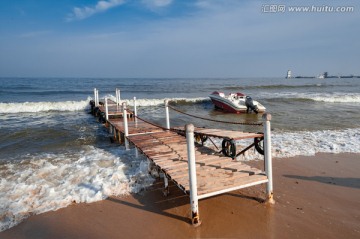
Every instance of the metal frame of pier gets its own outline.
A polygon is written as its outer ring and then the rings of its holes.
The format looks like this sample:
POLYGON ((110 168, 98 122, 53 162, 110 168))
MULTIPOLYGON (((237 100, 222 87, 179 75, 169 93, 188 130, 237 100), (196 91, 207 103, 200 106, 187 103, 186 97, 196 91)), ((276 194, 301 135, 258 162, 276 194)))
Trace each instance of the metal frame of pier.
MULTIPOLYGON (((171 179, 184 193, 190 196, 190 201, 192 213, 191 216, 192 223, 195 227, 201 224, 198 206, 198 200, 210 197, 232 191, 256 185, 266 183, 266 197, 268 202, 274 203, 273 194, 271 140, 270 128, 271 114, 263 114, 264 134, 239 132, 231 137, 236 139, 251 138, 262 136, 264 137, 264 149, 265 171, 260 170, 249 166, 242 163, 219 155, 204 153, 199 145, 195 145, 194 136, 196 129, 192 124, 187 124, 184 129, 180 133, 170 129, 170 123, 168 106, 168 102, 165 100, 166 123, 166 127, 161 127, 153 124, 137 116, 136 103, 136 98, 134 98, 134 109, 130 112, 125 103, 120 104, 120 91, 116 89, 116 102, 109 100, 106 97, 103 108, 99 102, 98 92, 95 88, 94 93, 94 101, 91 108, 97 108, 98 111, 106 113, 106 124, 114 139, 125 144, 127 150, 132 143, 138 151, 145 155, 164 175, 164 193, 166 196, 169 192, 168 184, 171 179)), ((212 136, 222 137, 226 135, 218 130, 212 130, 212 136)))

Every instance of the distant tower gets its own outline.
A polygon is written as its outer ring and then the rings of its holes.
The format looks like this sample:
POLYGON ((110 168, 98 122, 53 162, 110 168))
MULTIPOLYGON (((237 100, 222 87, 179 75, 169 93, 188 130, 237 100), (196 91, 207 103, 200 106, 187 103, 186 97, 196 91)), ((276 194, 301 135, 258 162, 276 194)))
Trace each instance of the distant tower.
POLYGON ((288 70, 287 73, 286 79, 288 79, 292 78, 292 74, 291 70, 288 70))

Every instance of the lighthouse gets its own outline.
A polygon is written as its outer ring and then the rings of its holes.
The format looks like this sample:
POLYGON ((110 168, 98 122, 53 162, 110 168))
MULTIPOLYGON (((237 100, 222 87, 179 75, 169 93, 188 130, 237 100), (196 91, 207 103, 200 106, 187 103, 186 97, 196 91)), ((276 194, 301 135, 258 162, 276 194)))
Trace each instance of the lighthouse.
POLYGON ((292 75, 290 74, 292 74, 290 69, 289 71, 288 69, 286 79, 288 79, 292 78, 292 75))

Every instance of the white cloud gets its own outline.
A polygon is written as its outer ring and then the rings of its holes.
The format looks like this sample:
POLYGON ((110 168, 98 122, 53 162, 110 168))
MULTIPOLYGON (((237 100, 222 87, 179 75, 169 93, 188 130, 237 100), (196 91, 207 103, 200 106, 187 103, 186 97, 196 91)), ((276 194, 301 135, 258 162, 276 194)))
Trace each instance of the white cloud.
POLYGON ((172 0, 153 0, 149 2, 153 2, 154 5, 157 6, 161 7, 166 6, 172 3, 172 0))
POLYGON ((125 3, 125 0, 106 0, 108 1, 100 0, 102 1, 98 1, 96 5, 92 7, 90 7, 86 6, 81 8, 79 7, 75 7, 73 8, 73 12, 67 17, 66 21, 81 20, 87 18, 97 13, 107 11, 108 9, 116 7, 125 3))
POLYGON ((168 6, 171 4, 172 4, 173 0, 142 0, 142 3, 148 7, 152 9, 160 8, 168 6))

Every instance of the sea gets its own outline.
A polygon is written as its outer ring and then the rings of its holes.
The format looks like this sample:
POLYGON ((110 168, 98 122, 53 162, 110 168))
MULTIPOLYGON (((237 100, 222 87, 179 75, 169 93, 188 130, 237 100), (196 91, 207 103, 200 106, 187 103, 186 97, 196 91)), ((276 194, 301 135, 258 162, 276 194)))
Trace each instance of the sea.
MULTIPOLYGON (((301 79, 267 78, 134 78, 0 78, 0 231, 13 227, 31 215, 59 209, 74 203, 89 203, 105 199, 110 196, 117 196, 140 192, 154 183, 154 177, 148 173, 149 164, 145 156, 136 157, 134 149, 126 150, 122 145, 111 143, 107 129, 90 114, 89 101, 94 98, 93 94, 94 88, 98 88, 100 99, 107 97, 115 100, 115 88, 121 89, 121 99, 132 108, 134 96, 137 100, 138 116, 159 125, 165 126, 165 113, 164 100, 169 99, 171 106, 188 115, 170 109, 170 125, 176 127, 191 123, 199 127, 219 128, 251 132, 263 132, 262 126, 244 125, 239 123, 262 122, 262 114, 231 114, 216 110, 208 96, 213 90, 228 93, 242 92, 263 104, 272 116, 271 124, 272 134, 272 157, 281 160, 300 155, 311 156, 317 153, 360 153, 360 78, 301 79), (225 121, 229 123, 220 123, 214 121, 225 121)), ((261 160, 264 158, 252 149, 236 160, 261 160)), ((247 147, 251 141, 237 141, 237 148, 247 147)), ((221 140, 214 138, 214 144, 221 144, 221 140)))

